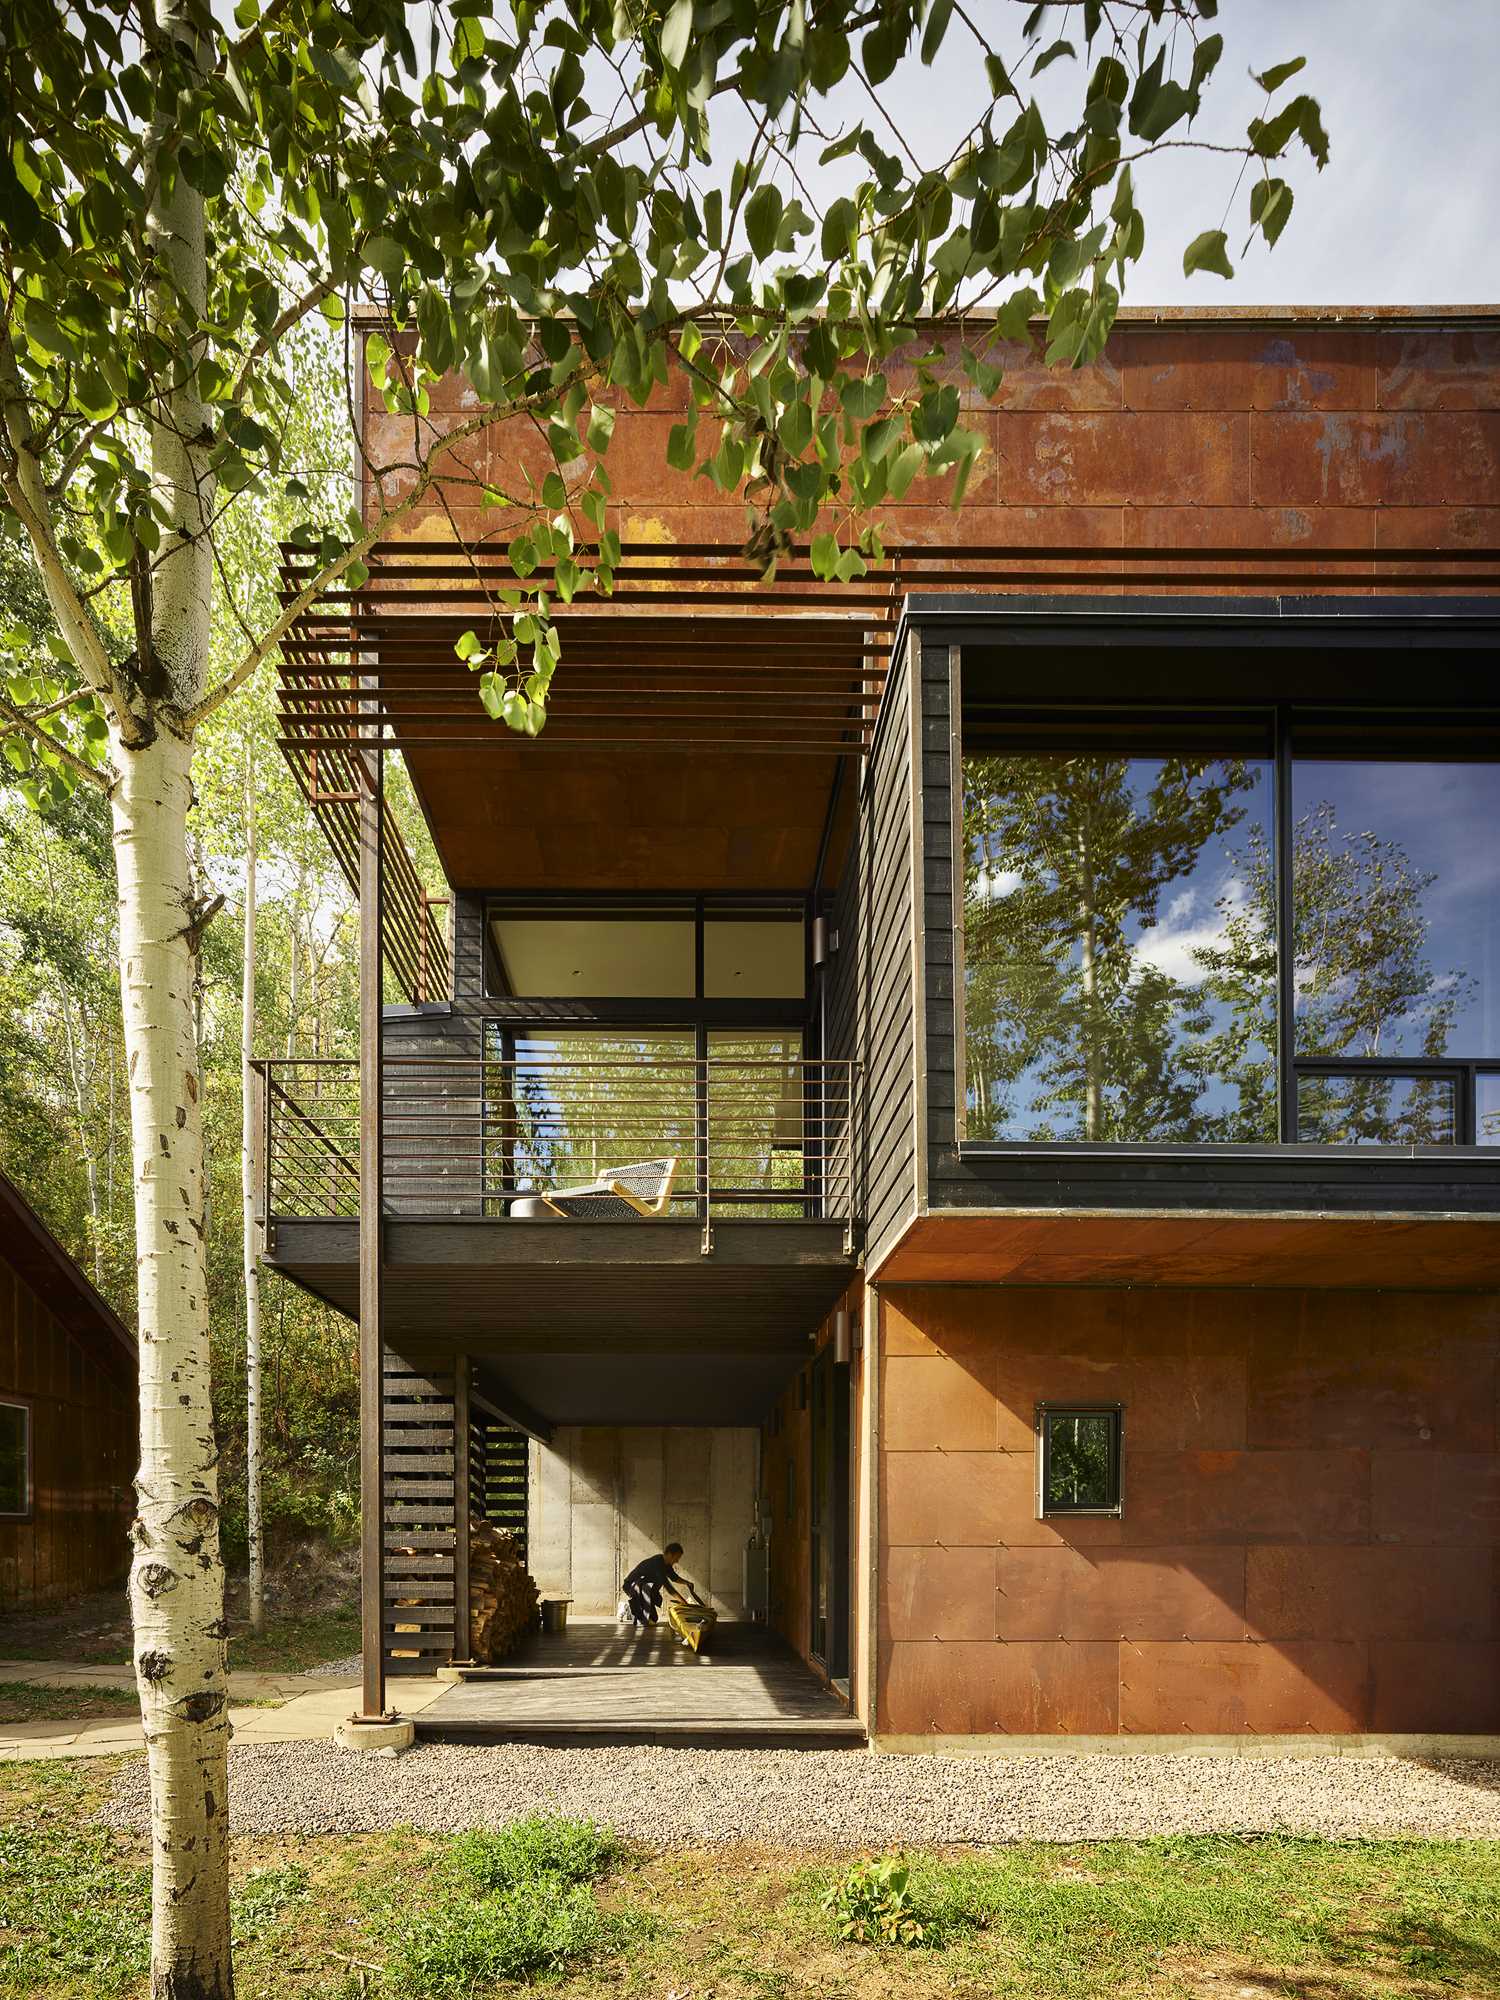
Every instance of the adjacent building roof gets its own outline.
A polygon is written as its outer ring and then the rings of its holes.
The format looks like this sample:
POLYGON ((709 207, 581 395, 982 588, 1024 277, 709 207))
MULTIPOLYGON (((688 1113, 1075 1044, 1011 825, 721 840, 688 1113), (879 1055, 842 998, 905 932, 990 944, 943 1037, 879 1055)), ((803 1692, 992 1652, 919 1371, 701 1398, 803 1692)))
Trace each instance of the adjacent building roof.
POLYGON ((133 1366, 137 1358, 137 1340, 11 1181, 0 1172, 0 1263, 9 1264, 44 1302, 60 1323, 84 1338, 100 1337, 124 1350, 133 1366))

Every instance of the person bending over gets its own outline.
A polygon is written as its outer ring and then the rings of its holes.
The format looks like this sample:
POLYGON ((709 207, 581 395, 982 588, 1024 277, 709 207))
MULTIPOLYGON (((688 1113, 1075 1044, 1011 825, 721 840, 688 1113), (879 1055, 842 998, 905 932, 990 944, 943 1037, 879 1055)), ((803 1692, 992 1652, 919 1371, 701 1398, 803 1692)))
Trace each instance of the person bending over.
POLYGON ((684 1591, 691 1594, 693 1601, 702 1602, 692 1583, 678 1573, 675 1565, 683 1553, 682 1544, 672 1541, 661 1553, 650 1556, 637 1565, 624 1579, 622 1590, 628 1605, 631 1622, 638 1629, 657 1624, 663 1594, 669 1593, 680 1602, 687 1602, 684 1591))

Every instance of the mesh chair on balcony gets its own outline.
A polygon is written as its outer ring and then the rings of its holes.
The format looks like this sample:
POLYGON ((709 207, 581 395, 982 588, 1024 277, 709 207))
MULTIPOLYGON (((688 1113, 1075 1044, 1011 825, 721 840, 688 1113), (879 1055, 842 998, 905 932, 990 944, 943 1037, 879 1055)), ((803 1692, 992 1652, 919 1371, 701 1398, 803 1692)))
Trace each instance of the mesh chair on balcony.
POLYGON ((514 1198, 509 1211, 515 1219, 537 1219, 551 1216, 571 1219, 615 1221, 663 1215, 668 1208, 678 1165, 676 1156, 630 1164, 613 1170, 595 1182, 577 1188, 557 1190, 514 1198))

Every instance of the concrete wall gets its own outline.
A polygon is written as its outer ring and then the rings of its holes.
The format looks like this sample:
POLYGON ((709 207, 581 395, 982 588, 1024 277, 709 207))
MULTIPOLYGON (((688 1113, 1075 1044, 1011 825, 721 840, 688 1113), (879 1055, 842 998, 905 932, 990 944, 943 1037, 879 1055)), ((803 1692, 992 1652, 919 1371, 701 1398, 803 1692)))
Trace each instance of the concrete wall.
POLYGON ((879 1667, 880 1735, 1500 1733, 1500 1298, 1477 1294, 895 1287, 882 1290, 879 1667), (1036 1519, 1034 1404, 1073 1397, 1124 1403, 1122 1518, 1036 1519))
POLYGON ((561 1427, 550 1448, 533 1444, 529 1526, 531 1569, 543 1597, 571 1597, 574 1617, 613 1616, 623 1575, 639 1561, 675 1539, 685 1547, 681 1567, 724 1618, 742 1618, 742 1553, 753 1523, 757 1435, 753 1429, 669 1427, 561 1427))

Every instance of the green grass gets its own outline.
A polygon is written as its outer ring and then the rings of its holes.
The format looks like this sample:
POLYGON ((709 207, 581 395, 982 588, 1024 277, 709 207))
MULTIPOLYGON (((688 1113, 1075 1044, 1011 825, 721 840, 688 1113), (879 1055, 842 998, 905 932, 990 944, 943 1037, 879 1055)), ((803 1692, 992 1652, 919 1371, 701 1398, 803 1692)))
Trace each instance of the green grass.
POLYGON ((558 1974, 566 1967, 612 1955, 641 1921, 620 1912, 601 1912, 592 1886, 620 1854, 619 1842, 591 1824, 535 1817, 498 1832, 471 1832, 442 1843, 433 1874, 436 1895, 425 1908, 393 1903, 377 1923, 376 1954, 383 1961, 381 1990, 402 2000, 461 2000, 505 1982, 531 1981, 558 1974))
MULTIPOLYGON (((437 1839, 406 1830, 347 1839, 284 1836, 234 1841, 234 1920, 239 2000, 497 2000, 539 1985, 561 2000, 920 2000, 1236 2000, 1244 1988, 1267 2000, 1471 2000, 1500 1993, 1500 1843, 1192 1839, 910 1854, 906 1898, 924 1933, 916 1947, 841 1942, 825 1892, 849 1873, 850 1857, 813 1857, 762 1846, 644 1853, 590 1827, 539 1819, 504 1831, 437 1839)), ((141 1993, 148 1927, 146 1841, 107 1833, 89 1823, 117 1761, 0 1766, 0 1996, 56 2000, 132 2000, 141 1993)))
POLYGON ((358 1611, 337 1611, 269 1620, 260 1636, 236 1628, 229 1639, 229 1665, 232 1670, 293 1673, 359 1652, 360 1622, 358 1611))
MULTIPOLYGON (((340 1610, 270 1620, 259 1637, 236 1624, 228 1642, 230 1669, 291 1674, 359 1651, 360 1624, 357 1610, 340 1610)), ((78 1631, 65 1613, 53 1618, 28 1620, 18 1636, 0 1638, 0 1656, 13 1660, 52 1661, 86 1665, 131 1665, 129 1637, 103 1639, 78 1631)))
POLYGON ((71 1686, 59 1688, 24 1682, 0 1681, 0 1723, 26 1722, 36 1720, 68 1721, 111 1718, 128 1720, 139 1715, 139 1703, 135 1688, 71 1686))

